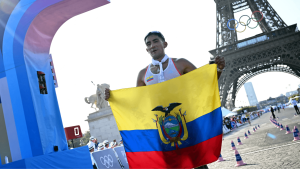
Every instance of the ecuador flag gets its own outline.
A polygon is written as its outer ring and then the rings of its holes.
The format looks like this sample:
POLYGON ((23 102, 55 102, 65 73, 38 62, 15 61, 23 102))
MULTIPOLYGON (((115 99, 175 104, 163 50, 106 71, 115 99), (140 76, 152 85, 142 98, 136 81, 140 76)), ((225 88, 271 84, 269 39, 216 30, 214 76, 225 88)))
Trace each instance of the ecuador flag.
POLYGON ((193 168, 216 161, 220 155, 222 138, 222 116, 218 86, 216 64, 212 65, 206 65, 182 76, 157 84, 141 87, 117 90, 111 92, 111 96, 109 102, 117 124, 118 128, 123 139, 126 154, 130 168, 193 168))

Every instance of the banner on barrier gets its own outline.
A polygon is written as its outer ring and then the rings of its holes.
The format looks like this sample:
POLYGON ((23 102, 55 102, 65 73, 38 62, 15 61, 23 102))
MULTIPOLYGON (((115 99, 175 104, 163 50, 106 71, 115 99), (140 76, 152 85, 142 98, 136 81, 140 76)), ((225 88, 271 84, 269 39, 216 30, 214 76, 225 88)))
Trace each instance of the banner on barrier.
POLYGON ((119 146, 121 147, 115 147, 114 149, 117 154, 119 159, 120 159, 121 163, 122 164, 124 169, 129 169, 129 167, 126 155, 125 150, 123 146, 119 146))
POLYGON ((92 153, 92 155, 97 165, 98 169, 107 169, 111 168, 116 169, 122 169, 117 158, 113 149, 109 149, 105 150, 92 153))

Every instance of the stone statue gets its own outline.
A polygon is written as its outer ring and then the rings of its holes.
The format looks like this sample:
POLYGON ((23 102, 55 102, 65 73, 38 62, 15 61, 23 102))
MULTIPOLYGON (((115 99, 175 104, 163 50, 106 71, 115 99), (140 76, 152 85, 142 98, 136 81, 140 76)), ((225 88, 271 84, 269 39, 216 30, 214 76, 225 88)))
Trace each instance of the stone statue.
POLYGON ((104 108, 108 107, 108 103, 105 99, 105 88, 110 88, 110 86, 109 85, 104 83, 104 84, 99 85, 98 83, 97 86, 96 94, 92 95, 89 97, 85 97, 85 101, 86 103, 91 104, 91 108, 93 108, 93 105, 97 105, 96 106, 95 110, 97 107, 99 110, 104 108))
POLYGON ((100 109, 108 107, 108 103, 105 99, 105 90, 106 88, 110 88, 111 87, 107 84, 104 83, 100 85, 98 83, 97 86, 97 92, 96 90, 97 100, 96 107, 100 109))

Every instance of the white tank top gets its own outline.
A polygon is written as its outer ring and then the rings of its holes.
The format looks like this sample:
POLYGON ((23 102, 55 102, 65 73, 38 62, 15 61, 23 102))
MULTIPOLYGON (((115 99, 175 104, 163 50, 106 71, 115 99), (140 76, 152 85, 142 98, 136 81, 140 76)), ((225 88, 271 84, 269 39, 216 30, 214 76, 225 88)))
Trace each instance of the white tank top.
MULTIPOLYGON (((173 61, 173 59, 169 58, 168 61, 168 65, 166 69, 165 69, 163 73, 166 81, 177 77, 181 75, 180 73, 176 67, 173 61)), ((159 83, 159 74, 153 74, 150 69, 150 68, 151 63, 147 68, 144 78, 144 82, 146 85, 150 85, 154 84, 159 83)))

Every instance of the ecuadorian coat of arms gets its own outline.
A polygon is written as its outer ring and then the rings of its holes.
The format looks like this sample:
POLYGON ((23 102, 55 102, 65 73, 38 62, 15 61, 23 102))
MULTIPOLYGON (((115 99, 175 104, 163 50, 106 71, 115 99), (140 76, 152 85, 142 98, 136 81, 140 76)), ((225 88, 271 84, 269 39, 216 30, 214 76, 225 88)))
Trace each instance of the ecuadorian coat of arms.
POLYGON ((176 107, 182 104, 180 103, 170 103, 168 107, 159 106, 155 107, 152 111, 160 111, 165 113, 164 116, 155 114, 157 120, 153 119, 153 120, 156 124, 157 130, 158 128, 159 135, 161 139, 164 144, 171 144, 172 147, 176 146, 176 149, 179 149, 179 146, 182 144, 181 141, 185 141, 188 137, 188 132, 185 117, 187 112, 181 113, 181 109, 180 107, 179 112, 175 112, 171 113, 172 110, 176 107))

